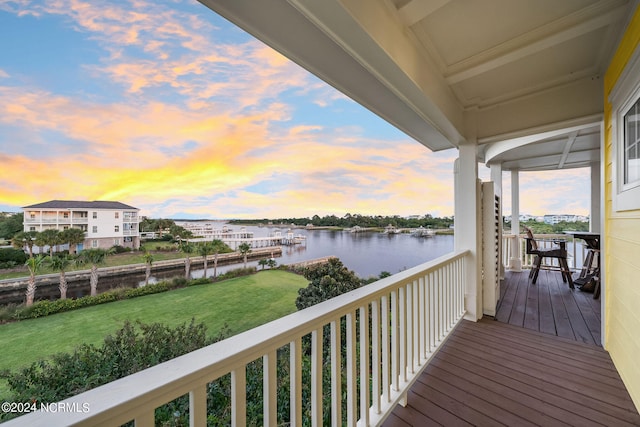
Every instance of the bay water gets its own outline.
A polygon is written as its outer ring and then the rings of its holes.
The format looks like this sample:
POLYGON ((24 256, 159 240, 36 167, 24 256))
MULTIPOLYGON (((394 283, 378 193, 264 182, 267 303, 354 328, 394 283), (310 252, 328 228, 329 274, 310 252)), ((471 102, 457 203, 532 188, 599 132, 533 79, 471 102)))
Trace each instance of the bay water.
MULTIPOLYGON (((295 234, 306 237, 302 243, 282 247, 282 256, 275 259, 278 264, 290 264, 330 256, 338 257, 345 266, 362 278, 377 276, 384 271, 394 274, 409 268, 431 260, 453 251, 454 243, 454 235, 438 235, 430 237, 416 237, 407 233, 391 234, 371 231, 352 233, 346 230, 337 230, 294 228, 290 230, 295 234)), ((248 231, 254 233, 254 237, 267 237, 279 231, 284 237, 288 230, 288 226, 244 226, 220 222, 215 224, 217 229, 226 226, 234 231, 239 231, 244 227, 248 231)), ((218 268, 218 274, 230 269, 238 268, 238 264, 218 268)), ((194 277, 202 276, 202 270, 193 272, 194 277)), ((247 263, 257 267, 257 261, 247 263)))

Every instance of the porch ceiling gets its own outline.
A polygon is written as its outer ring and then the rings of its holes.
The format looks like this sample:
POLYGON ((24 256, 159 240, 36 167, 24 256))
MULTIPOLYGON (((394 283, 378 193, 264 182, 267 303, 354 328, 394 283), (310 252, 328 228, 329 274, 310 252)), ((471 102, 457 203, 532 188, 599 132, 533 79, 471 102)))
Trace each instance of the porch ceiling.
POLYGON ((638 0, 469 0, 203 0, 199 1, 279 51, 434 151, 455 147, 465 140, 479 144, 479 158, 484 161, 502 162, 504 168, 541 169, 578 166, 599 159, 599 127, 593 124, 601 119, 604 102, 602 75, 638 0), (521 144, 525 136, 532 145, 521 144), (535 156, 547 159, 534 162, 535 156))

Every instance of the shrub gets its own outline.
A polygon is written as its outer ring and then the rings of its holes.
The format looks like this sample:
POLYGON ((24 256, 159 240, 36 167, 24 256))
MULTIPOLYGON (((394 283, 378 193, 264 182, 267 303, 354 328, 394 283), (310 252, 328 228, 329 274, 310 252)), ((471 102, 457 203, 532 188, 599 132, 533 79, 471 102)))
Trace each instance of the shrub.
POLYGON ((338 258, 331 258, 328 262, 308 267, 304 271, 303 276, 311 281, 307 287, 299 289, 296 301, 296 307, 300 310, 361 287, 360 279, 342 263, 338 258))
MULTIPOLYGON (((29 366, 14 372, 4 371, 0 373, 0 378, 6 379, 12 394, 8 401, 25 402, 37 399, 38 403, 49 403, 58 401, 134 373, 210 344, 214 341, 206 336, 206 326, 202 323, 197 323, 192 319, 189 325, 185 323, 174 328, 159 323, 149 324, 138 323, 134 326, 131 322, 126 321, 121 329, 106 337, 101 347, 83 344, 70 353, 60 353, 53 356, 50 360, 34 362, 29 366)), ((177 399, 182 414, 188 414, 188 399, 177 399)), ((0 420, 9 418, 8 414, 0 414, 0 420)))
POLYGON ((4 323, 12 320, 15 319, 16 312, 19 308, 19 306, 15 304, 9 304, 1 306, 0 307, 0 323, 4 323))
MULTIPOLYGON (((93 296, 87 296, 76 299, 52 300, 43 300, 35 302, 32 306, 28 307, 23 305, 7 307, 0 307, 0 323, 12 320, 21 320, 46 316, 58 313, 110 302, 127 299, 164 292, 181 287, 208 284, 212 283, 212 280, 208 278, 200 278, 189 281, 183 278, 175 278, 170 281, 164 281, 138 288, 115 288, 109 291, 93 296)), ((226 278, 237 277, 244 275, 255 273, 255 268, 241 269, 231 271, 233 275, 226 278)))
POLYGON ((127 299, 136 297, 158 293, 168 291, 169 287, 166 282, 160 282, 155 284, 149 285, 143 287, 127 289, 125 292, 125 297, 127 299))
POLYGON ((171 289, 175 289, 187 286, 188 285, 190 281, 183 277, 177 277, 172 279, 169 286, 171 289))
POLYGON ((3 261, 5 262, 0 262, 0 269, 7 269, 15 267, 17 265, 19 265, 14 261, 3 261))
POLYGON ((194 279, 188 282, 187 285, 188 286, 195 286, 199 285, 208 284, 212 283, 211 279, 207 278, 197 278, 199 279, 194 279))
POLYGON ((230 270, 225 273, 218 276, 216 280, 224 280, 239 277, 250 275, 256 273, 257 270, 256 267, 249 267, 245 268, 239 268, 230 270))
POLYGON ((111 248, 115 254, 118 254, 127 252, 131 252, 132 249, 127 247, 124 247, 120 245, 116 245, 111 248))
MULTIPOLYGON (((3 263, 8 263, 12 262, 16 264, 13 265, 24 265, 28 257, 26 253, 22 250, 14 248, 0 248, 0 265, 3 263)), ((8 267, 0 267, 1 268, 10 268, 8 267)))

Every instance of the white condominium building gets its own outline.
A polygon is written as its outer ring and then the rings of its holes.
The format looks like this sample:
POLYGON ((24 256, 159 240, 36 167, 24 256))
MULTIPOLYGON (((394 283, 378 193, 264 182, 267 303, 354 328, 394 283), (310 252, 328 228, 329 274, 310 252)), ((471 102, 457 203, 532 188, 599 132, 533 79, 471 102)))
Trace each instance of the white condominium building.
POLYGON ((39 232, 49 229, 56 229, 61 231, 72 227, 82 229, 85 233, 85 242, 78 246, 78 250, 85 248, 98 248, 107 249, 117 245, 136 249, 140 247, 139 226, 139 209, 119 202, 111 201, 77 201, 54 200, 28 206, 22 208, 24 213, 24 231, 35 231, 39 232))

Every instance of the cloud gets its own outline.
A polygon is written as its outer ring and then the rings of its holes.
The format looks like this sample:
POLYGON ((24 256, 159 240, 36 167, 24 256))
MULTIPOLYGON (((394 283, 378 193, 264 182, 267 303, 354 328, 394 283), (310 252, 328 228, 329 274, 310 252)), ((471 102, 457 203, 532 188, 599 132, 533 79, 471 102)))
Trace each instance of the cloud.
MULTIPOLYGON (((0 204, 22 206, 52 199, 118 200, 142 208, 144 214, 160 218, 186 214, 202 217, 281 217, 352 213, 369 214, 427 214, 446 216, 453 215, 453 152, 432 153, 407 137, 377 138, 369 136, 388 125, 370 114, 365 121, 351 124, 341 116, 340 125, 333 124, 331 118, 309 115, 300 120, 301 111, 312 106, 317 110, 354 110, 360 107, 272 50, 233 29, 202 6, 139 1, 123 2, 90 2, 75 0, 40 2, 22 1, 0 2, 0 9, 19 16, 50 17, 90 44, 99 59, 91 61, 81 55, 73 66, 81 78, 78 83, 63 75, 59 77, 66 90, 58 91, 52 73, 49 80, 14 83, 9 77, 8 66, 0 59, 0 96, 0 162, 4 171, 0 177, 0 204)), ((521 183, 533 199, 544 196, 526 188, 530 181, 523 176, 521 183)), ((28 77, 35 71, 26 69, 20 71, 28 77)))

